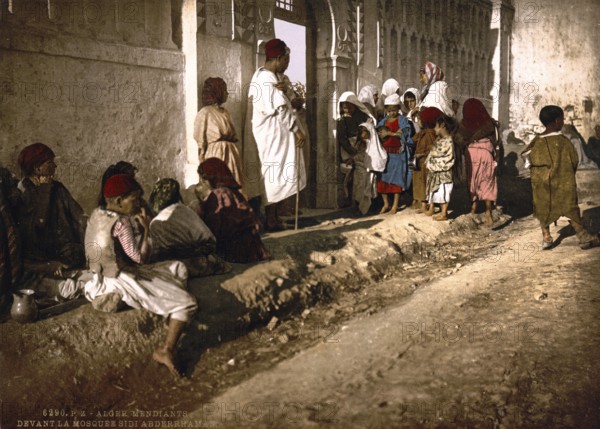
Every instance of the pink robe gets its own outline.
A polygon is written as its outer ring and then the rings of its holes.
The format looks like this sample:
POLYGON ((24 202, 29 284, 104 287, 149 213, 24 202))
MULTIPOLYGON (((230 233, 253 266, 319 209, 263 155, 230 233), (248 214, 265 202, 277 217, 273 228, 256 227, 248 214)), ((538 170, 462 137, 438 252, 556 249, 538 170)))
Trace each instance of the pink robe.
POLYGON ((466 163, 467 175, 469 182, 469 190, 471 197, 471 201, 484 200, 496 201, 497 197, 496 163, 494 159, 494 148, 493 144, 489 138, 485 138, 472 142, 468 145, 466 153, 466 163))

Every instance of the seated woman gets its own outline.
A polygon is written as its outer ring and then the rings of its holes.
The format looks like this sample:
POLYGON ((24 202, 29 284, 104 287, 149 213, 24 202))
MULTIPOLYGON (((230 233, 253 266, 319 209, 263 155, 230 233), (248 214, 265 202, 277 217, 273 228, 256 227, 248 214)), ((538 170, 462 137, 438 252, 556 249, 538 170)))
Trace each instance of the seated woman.
POLYGON ((260 223, 258 217, 239 190, 239 184, 235 181, 231 172, 225 163, 217 158, 209 158, 199 165, 198 171, 200 178, 206 180, 210 185, 212 189, 201 206, 203 219, 215 236, 217 241, 217 254, 228 262, 243 263, 260 261, 270 259, 271 255, 259 237, 260 223))
POLYGON ((24 177, 18 185, 22 193, 18 221, 19 230, 22 238, 25 270, 42 274, 51 274, 62 277, 64 270, 83 268, 86 264, 84 249, 84 236, 86 224, 86 218, 82 209, 62 183, 54 180, 56 168, 54 152, 45 144, 35 143, 24 148, 19 155, 18 162, 24 177))
POLYGON ((20 280, 22 271, 22 263, 20 238, 15 220, 17 203, 19 199, 19 192, 17 188, 17 181, 7 169, 0 167, 0 313, 2 313, 5 305, 8 301, 9 294, 14 288, 20 280))
POLYGON ((561 133, 570 140, 574 147, 577 153, 578 157, 578 161, 577 170, 598 169, 598 165, 591 159, 586 155, 585 148, 585 141, 574 125, 570 124, 565 124, 562 129, 561 133))
POLYGON ((181 260, 186 266, 191 277, 203 276, 223 273, 230 270, 230 266, 214 254, 216 249, 216 239, 211 231, 194 210, 183 204, 180 192, 179 184, 175 179, 165 178, 157 182, 150 196, 150 204, 153 211, 158 214, 150 223, 150 237, 152 246, 151 261, 159 261, 173 259, 181 260))

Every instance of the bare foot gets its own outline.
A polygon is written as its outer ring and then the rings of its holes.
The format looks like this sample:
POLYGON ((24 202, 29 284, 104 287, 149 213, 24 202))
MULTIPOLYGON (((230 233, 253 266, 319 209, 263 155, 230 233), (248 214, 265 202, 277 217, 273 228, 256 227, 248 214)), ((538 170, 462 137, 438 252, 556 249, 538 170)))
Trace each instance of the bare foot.
POLYGON ((434 220, 439 221, 443 221, 447 220, 447 217, 444 215, 440 213, 432 217, 434 220))
POLYGON ((427 211, 423 213, 427 216, 433 216, 434 212, 435 211, 430 209, 427 211))
POLYGON ((488 226, 492 226, 493 224, 493 220, 492 216, 490 212, 486 212, 485 216, 486 222, 486 223, 488 226))
POLYGON ((384 205, 380 211, 380 214, 384 214, 387 210, 388 212, 389 207, 388 205, 384 205))
POLYGON ((153 359, 160 364, 165 365, 172 375, 178 378, 182 377, 181 375, 175 366, 172 353, 169 352, 163 349, 157 349, 153 354, 153 359))

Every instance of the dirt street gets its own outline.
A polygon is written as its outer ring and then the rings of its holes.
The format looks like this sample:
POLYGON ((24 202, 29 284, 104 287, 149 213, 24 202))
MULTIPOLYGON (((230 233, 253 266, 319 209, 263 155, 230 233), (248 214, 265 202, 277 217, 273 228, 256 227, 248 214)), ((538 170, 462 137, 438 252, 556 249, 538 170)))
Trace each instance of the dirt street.
MULTIPOLYGON (((179 364, 187 376, 177 381, 147 358, 164 333, 164 320, 146 312, 130 310, 115 314, 97 313, 86 302, 71 311, 24 326, 8 320, 0 324, 0 427, 258 427, 273 428, 552 427, 592 428, 600 426, 599 394, 600 294, 598 287, 600 249, 581 251, 565 219, 551 230, 559 245, 549 251, 540 251, 541 233, 531 214, 527 180, 504 177, 500 195, 512 195, 500 202, 505 213, 496 212, 493 230, 483 225, 483 215, 452 215, 451 222, 435 222, 407 208, 395 216, 323 218, 297 234, 287 232, 265 237, 277 260, 264 264, 237 267, 233 275, 194 280, 189 288, 199 297, 200 313, 181 342, 179 364)), ((595 233, 600 229, 600 170, 578 173, 580 203, 587 226, 595 233)), ((464 203, 457 192, 455 206, 464 203)))
MULTIPOLYGON (((372 315, 363 313, 337 328, 322 342, 212 399, 187 417, 187 421, 204 421, 217 427, 269 427, 286 428, 309 427, 362 428, 421 427, 560 427, 591 428, 600 426, 600 398, 598 353, 600 349, 599 289, 597 280, 600 273, 600 248, 585 252, 578 249, 574 235, 566 238, 552 251, 540 252, 538 226, 531 218, 516 224, 509 233, 499 235, 494 251, 420 288, 405 302, 372 315)), ((389 286, 397 286, 402 279, 388 281, 389 286)), ((559 229, 567 224, 561 220, 559 229)))

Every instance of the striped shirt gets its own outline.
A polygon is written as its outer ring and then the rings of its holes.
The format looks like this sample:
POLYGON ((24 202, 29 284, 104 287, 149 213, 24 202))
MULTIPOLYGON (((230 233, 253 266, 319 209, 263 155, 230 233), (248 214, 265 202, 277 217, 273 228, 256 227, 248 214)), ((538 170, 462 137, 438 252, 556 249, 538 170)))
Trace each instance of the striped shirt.
POLYGON ((121 216, 114 225, 112 235, 113 237, 117 238, 126 255, 134 262, 138 264, 142 264, 142 258, 140 250, 141 241, 141 237, 139 234, 135 234, 133 226, 129 217, 121 216))

